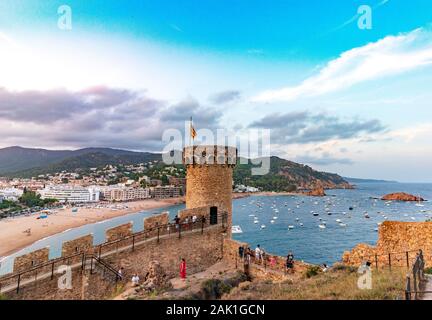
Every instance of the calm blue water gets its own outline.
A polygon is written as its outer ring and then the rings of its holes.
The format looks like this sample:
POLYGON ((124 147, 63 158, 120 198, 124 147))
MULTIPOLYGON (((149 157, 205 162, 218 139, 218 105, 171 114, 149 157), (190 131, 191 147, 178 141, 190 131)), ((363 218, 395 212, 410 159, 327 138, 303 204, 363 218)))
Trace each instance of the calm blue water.
MULTIPOLYGON (((371 199, 372 196, 378 198, 385 194, 393 192, 407 192, 432 200, 432 184, 367 183, 357 184, 357 190, 327 190, 328 197, 319 198, 300 196, 253 196, 233 201, 233 225, 240 225, 244 233, 233 235, 234 239, 241 241, 248 242, 253 249, 258 243, 268 252, 284 256, 290 250, 294 253, 295 258, 312 263, 324 263, 331 264, 340 260, 344 251, 349 250, 359 242, 375 244, 377 237, 377 223, 387 220, 410 221, 423 221, 428 218, 432 217, 432 201, 423 203, 425 207, 417 207, 414 203, 400 202, 393 202, 388 205, 383 201, 371 199), (326 229, 320 229, 318 225, 326 221, 326 229), (342 228, 336 219, 340 219, 347 226, 342 228), (254 218, 249 215, 255 215, 259 221, 258 225, 254 223, 254 218), (371 219, 363 217, 366 211, 371 219), (288 225, 293 225, 294 229, 288 230, 288 225), (312 211, 320 214, 313 217, 312 211), (333 214, 328 215, 326 208, 333 214), (278 217, 271 223, 272 217, 278 217), (349 211, 350 205, 355 210, 349 211), (261 225, 267 227, 261 230, 261 225), (258 202, 262 207, 256 206, 258 202), (299 223, 304 223, 302 228, 299 223)), ((143 219, 155 212, 169 211, 172 218, 180 210, 184 208, 184 204, 127 215, 69 230, 51 237, 45 238, 18 252, 4 259, 0 266, 0 274, 11 272, 14 257, 48 246, 50 247, 50 258, 55 258, 61 256, 61 247, 64 242, 93 232, 95 245, 104 242, 105 230, 132 221, 134 232, 143 230, 143 219)))
POLYGON ((265 197, 259 196, 240 199, 235 201, 233 225, 241 225, 243 233, 232 236, 237 240, 247 242, 254 248, 258 244, 268 252, 285 256, 290 249, 297 259, 316 264, 326 263, 331 264, 341 259, 344 251, 349 250, 359 243, 375 244, 379 235, 374 229, 378 227, 377 223, 387 220, 400 221, 423 221, 432 216, 432 202, 424 202, 424 207, 417 207, 415 203, 401 202, 393 202, 388 205, 384 201, 371 199, 371 197, 380 197, 391 192, 406 192, 421 196, 427 199, 432 200, 432 184, 367 183, 357 184, 357 190, 326 190, 328 196, 322 198, 298 196, 285 196, 265 197), (317 226, 322 223, 319 218, 326 221, 326 229, 321 229, 317 226), (342 228, 335 219, 339 219, 348 226, 342 228), (258 216, 259 224, 254 224, 254 218, 250 214, 258 216), (273 224, 269 222, 275 216, 279 217, 273 224), (262 208, 256 206, 256 202, 263 203, 262 208), (320 216, 314 216, 310 211, 318 212, 320 216), (365 211, 370 215, 368 220, 364 215, 365 211), (293 225, 294 229, 288 230, 288 225, 293 225), (332 215, 325 213, 328 207, 332 215), (265 230, 260 228, 262 224, 266 226, 265 230), (355 207, 351 212, 349 206, 355 207), (275 213, 275 207, 280 213, 275 213))

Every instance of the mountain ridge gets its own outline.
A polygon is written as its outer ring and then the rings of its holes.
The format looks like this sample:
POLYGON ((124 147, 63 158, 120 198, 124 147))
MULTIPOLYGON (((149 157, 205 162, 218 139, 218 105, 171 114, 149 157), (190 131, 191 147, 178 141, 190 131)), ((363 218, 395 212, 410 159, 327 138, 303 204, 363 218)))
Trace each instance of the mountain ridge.
MULTIPOLYGON (((74 150, 53 150, 26 148, 14 146, 0 149, 0 176, 28 178, 44 174, 51 174, 65 170, 70 171, 95 167, 101 167, 109 164, 114 165, 128 165, 152 161, 162 162, 162 153, 140 152, 108 148, 86 148, 74 150)), ((265 191, 293 191, 299 189, 309 189, 319 186, 329 189, 334 188, 348 188, 352 187, 347 181, 337 174, 317 171, 309 166, 273 156, 270 159, 270 172, 262 176, 251 175, 251 168, 260 166, 255 164, 257 159, 239 162, 234 171, 233 176, 235 184, 245 184, 258 187, 265 191)))

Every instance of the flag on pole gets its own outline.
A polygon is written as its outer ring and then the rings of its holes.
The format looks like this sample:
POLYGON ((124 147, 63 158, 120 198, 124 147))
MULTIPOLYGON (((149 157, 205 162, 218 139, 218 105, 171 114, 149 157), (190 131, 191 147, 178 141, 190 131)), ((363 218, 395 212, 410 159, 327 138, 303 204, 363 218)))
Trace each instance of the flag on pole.
POLYGON ((195 128, 193 126, 192 118, 191 116, 190 123, 190 134, 193 140, 195 138, 197 134, 195 128))

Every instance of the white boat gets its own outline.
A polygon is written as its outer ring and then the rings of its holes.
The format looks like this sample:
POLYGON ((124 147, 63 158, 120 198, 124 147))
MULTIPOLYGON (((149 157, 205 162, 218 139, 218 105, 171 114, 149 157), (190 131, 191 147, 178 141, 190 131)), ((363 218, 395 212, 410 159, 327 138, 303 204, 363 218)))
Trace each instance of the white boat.
POLYGON ((294 226, 293 225, 289 225, 288 228, 289 229, 294 229, 294 226))
POLYGON ((257 220, 255 220, 254 223, 257 224, 260 222, 257 220))
POLYGON ((274 215, 273 220, 277 220, 278 218, 279 217, 275 216, 274 215))
POLYGON ((296 222, 297 221, 301 220, 299 218, 295 218, 296 222))
POLYGON ((415 206, 419 207, 423 207, 425 206, 421 203, 420 199, 422 198, 419 196, 418 195, 418 200, 416 204, 415 205, 415 206))
POLYGON ((303 223, 298 224, 303 227, 303 223))
POLYGON ((340 223, 339 226, 344 227, 348 226, 346 225, 348 224, 340 223))
POLYGON ((324 229, 327 227, 323 224, 322 224, 320 225, 319 226, 320 229, 324 229))
POLYGON ((267 227, 265 225, 261 225, 261 229, 263 229, 267 227))
POLYGON ((343 222, 339 219, 336 219, 336 222, 341 223, 339 222, 343 222))
POLYGON ((234 234, 238 234, 243 233, 243 232, 240 226, 236 225, 233 225, 232 228, 232 233, 234 234))
POLYGON ((273 224, 273 223, 276 221, 272 220, 269 222, 273 224))

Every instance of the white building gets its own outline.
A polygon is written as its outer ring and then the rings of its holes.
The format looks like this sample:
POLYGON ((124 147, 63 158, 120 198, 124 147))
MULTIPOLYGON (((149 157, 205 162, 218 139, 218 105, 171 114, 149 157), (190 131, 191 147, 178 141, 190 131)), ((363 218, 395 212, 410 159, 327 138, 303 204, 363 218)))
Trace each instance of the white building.
POLYGON ((12 188, 6 188, 4 189, 0 189, 0 197, 1 195, 4 200, 14 201, 18 201, 19 198, 23 195, 23 191, 22 189, 12 188))
POLYGON ((249 192, 251 193, 257 192, 261 191, 257 188, 250 186, 240 185, 236 185, 233 191, 236 192, 242 193, 245 192, 249 192))
POLYGON ((50 185, 41 190, 38 190, 38 192, 41 196, 42 199, 51 198, 56 199, 60 202, 78 203, 87 202, 95 202, 99 201, 100 189, 96 187, 86 187, 66 185, 50 185))

